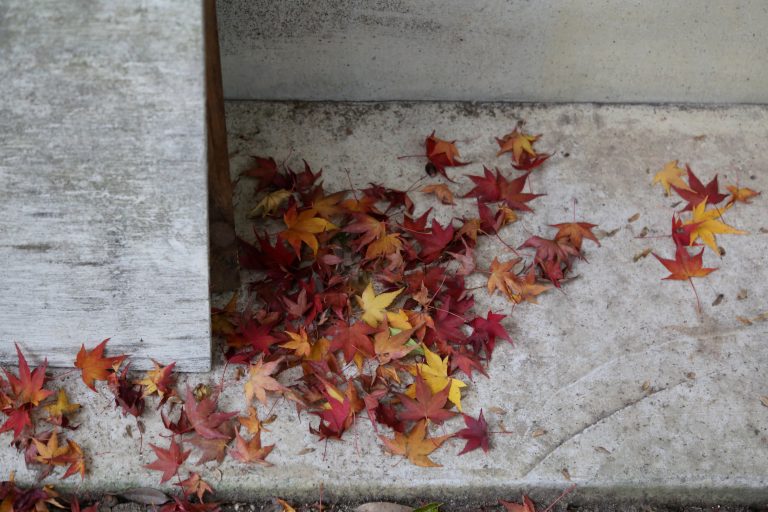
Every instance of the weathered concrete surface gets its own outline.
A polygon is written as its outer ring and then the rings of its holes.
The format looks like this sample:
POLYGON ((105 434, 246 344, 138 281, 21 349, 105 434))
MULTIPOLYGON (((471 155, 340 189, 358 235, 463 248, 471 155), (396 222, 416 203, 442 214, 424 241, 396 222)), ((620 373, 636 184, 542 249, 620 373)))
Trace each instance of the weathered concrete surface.
POLYGON ((9 1, 0 4, 0 74, 4 88, 0 101, 0 347, 0 362, 15 361, 14 340, 35 360, 45 355, 53 365, 71 366, 80 344, 112 337, 111 348, 137 354, 136 367, 151 367, 150 356, 161 360, 176 359, 180 369, 201 371, 210 367, 204 72, 201 5, 157 0, 131 4, 102 1, 9 1))
POLYGON ((768 69, 764 57, 768 49, 768 6, 761 0, 734 1, 700 0, 690 2, 603 0, 560 1, 556 0, 364 0, 223 0, 219 2, 225 94, 229 99, 398 100, 662 102, 768 102, 768 69))
MULTIPOLYGON (((322 482, 327 500, 342 496, 353 502, 376 498, 516 498, 524 489, 545 502, 569 485, 560 471, 565 467, 578 487, 573 499, 606 498, 752 503, 768 501, 768 410, 758 399, 768 393, 766 323, 740 324, 736 316, 753 317, 764 311, 768 269, 763 263, 768 235, 765 197, 727 212, 727 220, 751 234, 719 238, 727 253, 721 260, 707 253, 705 262, 721 269, 697 283, 703 304, 703 319, 697 319, 692 293, 686 283, 660 281, 667 273, 651 256, 633 263, 633 256, 649 246, 668 258, 672 253, 670 239, 634 239, 646 226, 652 235, 667 234, 673 201, 650 183, 654 171, 672 158, 690 162, 703 179, 720 172, 721 180, 768 190, 763 153, 768 135, 768 112, 762 108, 697 109, 633 107, 436 104, 288 104, 229 103, 228 122, 233 177, 249 166, 248 155, 271 155, 299 167, 303 157, 316 169, 323 167, 328 190, 348 188, 346 168, 356 188, 373 181, 406 188, 423 177, 423 160, 395 158, 421 152, 424 137, 434 129, 440 137, 455 139, 470 167, 447 171, 459 181, 452 189, 465 193, 471 186, 463 174, 480 172, 483 163, 509 170, 508 157, 496 158, 494 136, 501 136, 523 118, 531 131, 545 133, 538 148, 556 153, 532 178, 533 191, 548 194, 532 202, 536 212, 506 229, 503 239, 517 245, 531 234, 548 234, 547 224, 572 219, 572 201, 577 198, 577 218, 600 224, 602 248, 586 244, 587 262, 576 263, 579 278, 540 298, 541 304, 517 306, 507 324, 514 334, 517 346, 500 345, 489 369, 490 377, 471 383, 463 401, 466 412, 476 415, 482 407, 493 430, 509 429, 511 434, 493 436, 493 450, 456 456, 462 444, 452 440, 433 455, 443 468, 423 469, 386 454, 367 421, 361 421, 343 442, 320 443, 308 430, 315 416, 297 416, 291 404, 278 403, 273 410, 279 417, 262 440, 276 446, 269 458, 273 468, 249 467, 227 460, 218 470, 212 465, 203 472, 221 495, 246 500, 267 496, 316 500, 322 482), (721 292, 724 297, 718 306, 710 305, 721 292), (736 299, 741 289, 747 290, 747 299, 736 299), (538 428, 548 433, 534 438, 538 428)), ((159 476, 141 467, 154 459, 147 443, 166 444, 157 414, 148 408, 142 445, 134 420, 121 418, 104 396, 85 391, 75 374, 61 380, 85 408, 74 436, 91 456, 92 472, 83 485, 90 490, 156 485, 159 476)), ((235 200, 240 235, 251 238, 250 223, 242 222, 253 203, 251 183, 240 180, 235 200)), ((224 410, 244 410, 242 387, 230 367, 223 402, 224 410)), ((17 470, 17 478, 30 482, 33 477, 11 449, 0 450, 0 468, 17 470)), ((477 309, 510 313, 510 305, 498 295, 491 299, 478 289, 477 309)), ((505 254, 499 245, 487 239, 479 251, 482 266, 505 254)), ((459 200, 456 209, 438 208, 440 221, 472 210, 471 201, 459 200)), ((189 375, 189 383, 221 381, 221 363, 211 375, 189 375)), ((431 198, 414 191, 418 213, 433 205, 431 198)), ((483 276, 476 276, 467 286, 483 285, 483 276)), ((449 433, 459 428, 460 420, 445 427, 449 433)))

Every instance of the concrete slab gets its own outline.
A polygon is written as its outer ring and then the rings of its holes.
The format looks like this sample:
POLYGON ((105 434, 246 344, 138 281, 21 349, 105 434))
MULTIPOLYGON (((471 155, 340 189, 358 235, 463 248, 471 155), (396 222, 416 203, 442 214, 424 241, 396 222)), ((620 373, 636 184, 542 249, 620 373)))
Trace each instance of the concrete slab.
POLYGON ((738 1, 702 0, 692 2, 601 0, 535 0, 333 0, 223 0, 218 2, 226 98, 248 100, 399 100, 665 102, 768 102, 768 67, 763 64, 768 45, 768 10, 761 0, 738 1))
MULTIPOLYGON (((489 369, 490 378, 470 383, 463 401, 466 412, 476 415, 482 407, 493 430, 510 429, 513 434, 492 436, 492 451, 456 456, 462 444, 451 441, 433 455, 442 468, 421 469, 386 454, 367 421, 360 421, 344 442, 319 443, 308 431, 315 418, 296 414, 288 403, 278 403, 273 411, 278 417, 263 441, 276 444, 269 468, 243 466, 230 460, 204 471, 221 495, 239 499, 277 495, 305 499, 317 497, 321 483, 326 495, 352 498, 517 497, 522 490, 553 494, 576 482, 575 499, 604 498, 753 503, 768 500, 768 410, 758 398, 768 393, 763 368, 767 366, 766 323, 742 324, 736 316, 754 317, 765 310, 767 208, 764 197, 728 212, 728 222, 751 233, 719 239, 726 252, 721 260, 708 253, 707 263, 721 268, 698 285, 704 309, 699 319, 687 283, 661 282, 665 269, 651 257, 634 262, 633 257, 648 246, 669 257, 672 243, 665 239, 635 239, 646 227, 650 235, 667 234, 673 200, 651 185, 653 172, 671 158, 691 163, 702 178, 719 173, 723 182, 738 181, 760 191, 768 189, 763 153, 768 135, 768 110, 756 106, 710 109, 574 105, 482 105, 444 103, 332 104, 232 102, 227 107, 233 177, 250 165, 248 155, 270 155, 300 166, 302 157, 324 173, 327 189, 348 188, 346 168, 356 188, 373 181, 404 189, 423 177, 423 162, 415 159, 396 160, 398 155, 420 153, 424 139, 434 128, 439 136, 454 139, 470 167, 447 171, 459 181, 454 190, 465 192, 471 187, 463 174, 480 172, 483 163, 508 168, 507 157, 496 158, 494 137, 504 134, 523 118, 532 132, 545 134, 538 146, 556 154, 532 180, 533 191, 548 193, 533 203, 536 212, 505 230, 504 238, 517 245, 531 234, 547 233, 545 225, 571 219, 573 199, 577 200, 578 217, 600 225, 602 247, 586 247, 588 262, 577 262, 578 279, 541 298, 540 305, 517 306, 508 323, 518 345, 500 345, 489 369), (722 293, 720 305, 711 304, 722 293)), ((88 393, 73 374, 61 380, 88 412, 80 415, 81 428, 72 435, 91 456, 91 473, 80 489, 110 489, 156 485, 159 476, 141 467, 154 459, 147 443, 164 443, 158 414, 147 410, 142 445, 133 418, 122 419, 104 396, 88 393)), ((253 203, 251 184, 241 180, 235 198, 240 236, 253 236, 244 215, 253 203)), ((29 482, 34 478, 11 449, 0 450, 0 468, 16 470, 18 479, 29 482)), ((225 410, 244 409, 242 385, 232 382, 221 401, 225 410)), ((476 295, 478 309, 510 312, 510 305, 499 296, 489 299, 481 289, 476 295)), ((471 202, 459 200, 455 211, 441 206, 436 214, 442 221, 472 210, 471 202)), ((503 251, 490 240, 479 251, 483 266, 503 251)), ((212 374, 188 375, 187 382, 220 382, 221 364, 212 374)), ((418 213, 434 205, 430 197, 415 192, 418 213)), ((482 276, 476 276, 469 286, 484 284, 482 276)))
POLYGON ((0 75, 4 80, 0 102, 0 298, 0 362, 15 361, 14 340, 35 360, 47 356, 50 364, 71 367, 73 354, 82 343, 111 337, 114 349, 136 353, 136 367, 151 368, 150 358, 177 359, 180 370, 203 371, 210 367, 208 264, 207 184, 202 8, 182 2, 152 0, 133 5, 105 1, 31 2, 12 0, 0 6, 0 75))

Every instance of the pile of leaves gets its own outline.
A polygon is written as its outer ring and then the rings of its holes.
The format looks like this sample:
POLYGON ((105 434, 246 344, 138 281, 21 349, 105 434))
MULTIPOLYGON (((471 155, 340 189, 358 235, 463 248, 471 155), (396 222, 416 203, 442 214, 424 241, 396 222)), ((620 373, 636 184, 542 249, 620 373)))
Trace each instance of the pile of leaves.
POLYGON ((689 282, 695 296, 697 313, 701 313, 701 304, 692 277, 704 277, 718 269, 704 267, 703 258, 704 248, 696 252, 695 248, 703 244, 720 257, 725 251, 717 244, 716 235, 727 234, 746 234, 746 232, 733 227, 725 223, 724 214, 737 203, 748 204, 761 193, 749 188, 732 185, 727 187, 729 194, 722 193, 719 189, 717 174, 705 186, 687 164, 683 170, 676 160, 668 162, 654 177, 653 184, 660 183, 668 196, 673 190, 682 200, 683 207, 672 215, 670 236, 675 246, 674 260, 663 258, 654 253, 654 255, 670 273, 665 280, 681 280, 689 282), (682 178, 687 176, 687 181, 682 178))
MULTIPOLYGON (((529 135, 517 128, 498 140, 500 155, 509 153, 517 175, 485 168, 482 175, 467 175, 475 186, 462 195, 476 203, 477 215, 440 224, 429 210, 416 217, 412 192, 374 184, 359 190, 326 191, 321 181, 322 171, 314 172, 308 164, 299 172, 270 158, 257 157, 243 176, 256 179, 255 244, 240 240, 242 266, 256 275, 239 310, 235 297, 226 308, 215 312, 214 327, 226 340, 228 362, 248 365, 245 396, 267 406, 267 395, 279 395, 318 416, 320 423, 309 428, 321 439, 340 439, 362 417, 371 422, 387 450, 423 467, 436 465, 428 456, 451 436, 467 440, 462 453, 489 446, 487 424, 481 412, 477 417, 463 415, 467 427, 452 435, 430 436, 430 429, 463 412, 461 391, 478 374, 485 374, 498 340, 513 341, 503 323, 509 312, 474 312, 474 294, 466 287, 466 276, 477 273, 486 274, 488 293, 499 291, 513 304, 537 301, 537 296, 554 286, 558 288, 581 256, 584 238, 599 243, 591 231, 596 225, 578 221, 556 224, 552 239, 534 236, 515 247, 501 238, 501 230, 521 215, 534 213, 530 203, 542 194, 529 192, 531 173, 540 173, 549 156, 533 148, 540 135, 529 135), (489 269, 478 268, 475 253, 479 237, 490 237, 511 255, 502 262, 495 258, 489 269), (382 434, 381 426, 392 432, 392 438, 382 434), (520 252, 531 249, 528 258, 520 252)), ((434 132, 425 139, 425 175, 449 178, 448 169, 465 166, 455 142, 437 138, 434 132)), ((422 193, 434 193, 443 204, 453 204, 457 195, 445 182, 423 186, 422 193)))

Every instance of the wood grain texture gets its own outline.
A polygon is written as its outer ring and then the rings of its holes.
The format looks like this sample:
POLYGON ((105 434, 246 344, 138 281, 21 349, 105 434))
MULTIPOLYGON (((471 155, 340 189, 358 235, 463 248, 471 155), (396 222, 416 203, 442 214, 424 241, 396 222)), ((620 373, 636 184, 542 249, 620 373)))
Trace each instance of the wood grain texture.
POLYGON ((70 366, 81 343, 89 345, 111 336, 110 351, 130 353, 134 368, 151 367, 150 357, 165 363, 175 360, 182 371, 203 371, 210 368, 205 108, 202 11, 200 2, 153 0, 139 2, 6 0, 0 9, 0 74, 3 78, 3 94, 0 98, 0 312, 0 362, 14 362, 13 342, 18 341, 33 362, 46 357, 55 366, 70 366))
POLYGON ((210 235, 210 286, 213 293, 232 291, 239 287, 240 281, 238 262, 237 241, 235 232, 232 183, 230 177, 226 125, 225 118, 216 11, 216 0, 203 0, 204 10, 206 78, 206 97, 208 156, 209 217, 210 235))

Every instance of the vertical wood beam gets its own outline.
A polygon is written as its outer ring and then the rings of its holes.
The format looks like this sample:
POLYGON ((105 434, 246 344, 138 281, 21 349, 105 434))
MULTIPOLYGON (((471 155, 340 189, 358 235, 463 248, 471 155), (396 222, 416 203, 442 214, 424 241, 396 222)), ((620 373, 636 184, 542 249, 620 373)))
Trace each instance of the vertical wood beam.
POLYGON ((203 0, 205 41, 206 83, 206 103, 208 138, 209 227, 210 231, 210 284, 212 292, 223 292, 238 289, 240 282, 237 255, 237 242, 234 225, 233 192, 229 169, 229 160, 223 94, 215 0, 203 0))

